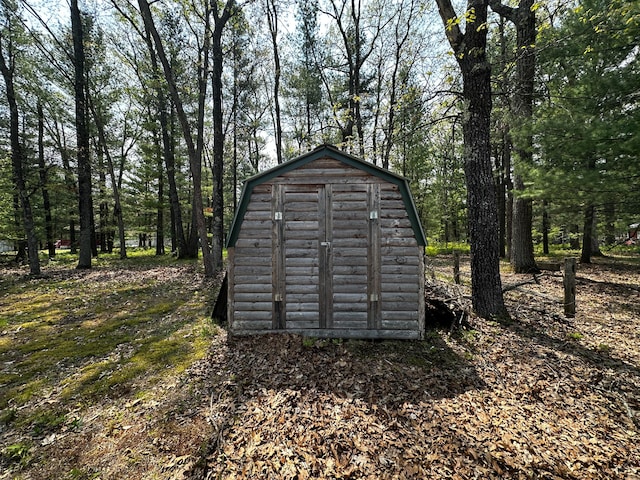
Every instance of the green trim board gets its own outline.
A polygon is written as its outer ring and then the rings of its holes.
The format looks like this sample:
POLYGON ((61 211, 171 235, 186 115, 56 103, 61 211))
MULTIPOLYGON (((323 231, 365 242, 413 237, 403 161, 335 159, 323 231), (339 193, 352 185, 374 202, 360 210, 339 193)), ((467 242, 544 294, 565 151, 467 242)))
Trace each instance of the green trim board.
POLYGON ((259 185, 307 164, 321 158, 331 158, 342 162, 348 165, 385 180, 398 186, 418 244, 426 247, 426 238, 420 222, 416 207, 410 192, 408 179, 346 153, 331 145, 321 145, 312 151, 269 169, 249 178, 244 182, 239 203, 227 239, 226 248, 234 247, 254 188, 259 185))

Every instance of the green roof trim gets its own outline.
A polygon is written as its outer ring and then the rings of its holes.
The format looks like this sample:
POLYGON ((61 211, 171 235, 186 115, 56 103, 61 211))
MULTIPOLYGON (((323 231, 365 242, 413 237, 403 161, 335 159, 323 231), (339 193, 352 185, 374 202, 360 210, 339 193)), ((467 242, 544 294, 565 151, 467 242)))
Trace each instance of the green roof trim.
POLYGON ((416 207, 410 192, 408 179, 346 153, 331 145, 322 145, 312 151, 269 169, 245 180, 240 199, 227 239, 226 248, 234 247, 254 188, 259 185, 307 164, 321 158, 331 158, 342 162, 348 165, 385 180, 398 186, 418 244, 426 247, 426 238, 420 222, 416 207))

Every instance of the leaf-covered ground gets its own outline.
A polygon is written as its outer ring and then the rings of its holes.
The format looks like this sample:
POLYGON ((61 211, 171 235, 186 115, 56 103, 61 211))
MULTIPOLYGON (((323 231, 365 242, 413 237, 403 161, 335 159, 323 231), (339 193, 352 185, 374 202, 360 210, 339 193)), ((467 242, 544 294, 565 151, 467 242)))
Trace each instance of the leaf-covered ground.
MULTIPOLYGON (((176 306, 153 317, 180 348, 186 348, 181 339, 205 338, 210 346, 206 357, 182 354, 180 363, 191 362, 183 371, 165 363, 166 375, 149 366, 88 396, 82 390, 65 403, 59 400, 63 382, 60 372, 51 372, 47 394, 4 405, 0 434, 4 455, 5 478, 355 478, 483 478, 640 479, 640 267, 637 258, 606 258, 578 268, 577 317, 565 319, 562 307, 562 277, 555 271, 536 277, 503 273, 505 287, 521 284, 505 293, 512 319, 496 321, 469 318, 463 310, 465 328, 457 332, 430 330, 423 342, 311 340, 288 335, 228 338, 223 328, 197 335, 185 320, 206 310, 213 300, 202 292, 216 288, 187 267, 170 277, 183 284, 183 299, 201 302, 202 311, 176 306), (37 431, 36 406, 48 402, 66 413, 58 425, 52 418, 37 431), (21 467, 18 445, 29 445, 21 467)), ((469 286, 455 287, 441 283, 451 269, 451 258, 439 257, 429 265, 438 280, 428 281, 430 290, 453 305, 464 307, 469 286)), ((106 271, 114 281, 161 282, 162 273, 106 271)), ((109 355, 121 355, 124 370, 140 348, 134 339, 113 347, 109 355)), ((0 328, 1 341, 27 340, 12 322, 0 328)), ((72 376, 102 356, 59 366, 72 376)), ((0 355, 3 368, 15 369, 19 361, 4 350, 0 355)), ((0 300, 0 313, 10 303, 4 296, 0 300)), ((152 332, 152 323, 138 324, 152 332)))

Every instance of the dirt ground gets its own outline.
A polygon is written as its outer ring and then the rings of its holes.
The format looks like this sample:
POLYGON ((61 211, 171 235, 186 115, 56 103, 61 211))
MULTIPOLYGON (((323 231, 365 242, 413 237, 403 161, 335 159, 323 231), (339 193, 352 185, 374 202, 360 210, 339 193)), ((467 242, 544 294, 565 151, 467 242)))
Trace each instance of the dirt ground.
MULTIPOLYGON (((464 327, 456 330, 444 328, 428 330, 424 341, 349 341, 304 339, 289 335, 230 338, 222 327, 212 337, 209 353, 181 374, 164 378, 147 387, 145 396, 136 395, 137 388, 107 394, 99 400, 75 404, 65 423, 38 436, 28 432, 31 449, 22 464, 5 450, 27 436, 7 422, 0 429, 4 464, 0 479, 133 479, 336 478, 405 479, 441 478, 640 479, 640 265, 636 258, 597 258, 593 265, 579 265, 577 276, 577 315, 566 319, 562 305, 562 277, 560 272, 545 272, 540 276, 502 274, 510 319, 483 320, 468 314, 468 266, 463 262, 463 286, 457 287, 442 281, 451 278, 451 258, 444 256, 428 261, 428 290, 448 304, 464 327)), ((192 272, 184 280, 193 286, 192 272)))

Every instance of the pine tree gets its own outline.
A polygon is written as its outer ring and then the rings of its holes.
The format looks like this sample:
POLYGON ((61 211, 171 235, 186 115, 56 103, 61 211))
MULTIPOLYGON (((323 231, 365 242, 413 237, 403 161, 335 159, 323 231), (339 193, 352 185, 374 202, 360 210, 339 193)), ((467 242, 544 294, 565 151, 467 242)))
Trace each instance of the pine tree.
POLYGON ((593 227, 596 211, 614 202, 618 216, 637 214, 640 208, 637 192, 640 188, 640 170, 638 161, 640 121, 640 107, 637 99, 640 94, 640 65, 637 46, 640 41, 640 6, 637 2, 593 0, 584 0, 578 8, 566 12, 561 28, 546 31, 541 57, 545 81, 546 99, 538 109, 535 129, 539 147, 538 165, 531 173, 531 178, 548 201, 567 210, 580 209, 583 213, 583 238, 581 262, 591 262, 593 227))

